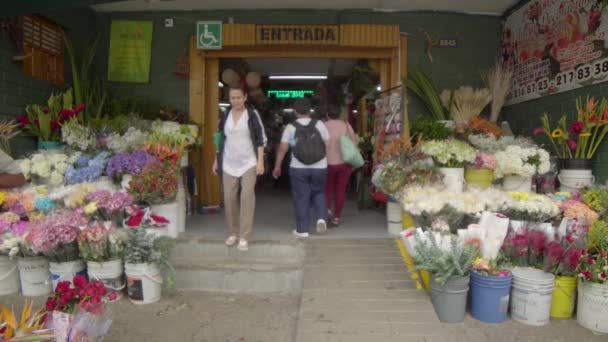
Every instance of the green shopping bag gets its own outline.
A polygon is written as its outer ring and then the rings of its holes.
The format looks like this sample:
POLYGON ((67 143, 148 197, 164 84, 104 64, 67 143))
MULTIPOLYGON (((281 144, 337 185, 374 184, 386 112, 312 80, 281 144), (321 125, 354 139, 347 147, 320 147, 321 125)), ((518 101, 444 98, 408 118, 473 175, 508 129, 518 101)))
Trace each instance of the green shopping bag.
POLYGON ((340 145, 342 158, 344 162, 350 165, 354 168, 358 168, 364 165, 364 161, 362 156, 358 148, 347 135, 342 135, 340 138, 340 145))

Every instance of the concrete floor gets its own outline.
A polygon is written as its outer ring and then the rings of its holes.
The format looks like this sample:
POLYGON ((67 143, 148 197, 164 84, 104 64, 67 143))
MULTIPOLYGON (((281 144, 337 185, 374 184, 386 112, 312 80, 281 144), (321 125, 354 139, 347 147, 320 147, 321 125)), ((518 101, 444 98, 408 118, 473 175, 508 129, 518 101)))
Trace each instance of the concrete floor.
MULTIPOLYGON (((268 240, 280 241, 293 239, 292 231, 295 227, 294 210, 290 190, 283 188, 275 188, 271 186, 263 186, 258 189, 256 194, 256 213, 251 241, 268 240)), ((339 239, 374 239, 390 237, 387 230, 384 210, 372 209, 359 210, 354 199, 354 195, 349 195, 342 215, 340 228, 329 229, 327 233, 321 236, 312 234, 310 238, 339 239)), ((187 223, 186 237, 202 237, 214 240, 227 238, 227 230, 224 211, 212 214, 201 214, 189 216, 187 223)))

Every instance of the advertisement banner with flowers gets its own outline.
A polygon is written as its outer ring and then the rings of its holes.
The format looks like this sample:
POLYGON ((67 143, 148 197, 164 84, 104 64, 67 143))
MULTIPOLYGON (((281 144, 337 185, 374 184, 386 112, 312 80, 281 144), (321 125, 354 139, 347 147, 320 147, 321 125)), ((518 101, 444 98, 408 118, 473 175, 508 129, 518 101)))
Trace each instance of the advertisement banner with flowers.
POLYGON ((532 0, 508 17, 503 27, 501 47, 501 57, 503 62, 513 69, 512 88, 506 106, 602 82, 608 81, 608 0, 532 0))

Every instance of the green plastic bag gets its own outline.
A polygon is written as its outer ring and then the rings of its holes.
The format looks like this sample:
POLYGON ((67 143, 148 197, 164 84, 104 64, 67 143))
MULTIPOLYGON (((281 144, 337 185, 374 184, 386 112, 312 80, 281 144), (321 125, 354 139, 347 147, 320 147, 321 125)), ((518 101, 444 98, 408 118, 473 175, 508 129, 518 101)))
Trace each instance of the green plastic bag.
POLYGON ((358 168, 364 165, 364 161, 362 156, 358 148, 347 135, 342 135, 340 138, 340 145, 342 158, 344 162, 350 165, 354 168, 358 168))

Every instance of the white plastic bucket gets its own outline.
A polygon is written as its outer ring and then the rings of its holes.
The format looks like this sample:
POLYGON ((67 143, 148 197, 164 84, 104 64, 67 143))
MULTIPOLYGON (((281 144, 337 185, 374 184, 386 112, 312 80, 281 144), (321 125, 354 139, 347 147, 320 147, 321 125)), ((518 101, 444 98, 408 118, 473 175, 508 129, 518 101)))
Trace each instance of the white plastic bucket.
POLYGON ((439 168, 440 171, 444 176, 443 182, 446 187, 447 191, 455 193, 460 193, 463 191, 465 182, 464 173, 464 168, 439 168))
POLYGON ((531 192, 532 186, 532 177, 524 177, 512 175, 506 175, 503 180, 503 190, 510 191, 531 192))
POLYGON ((7 256, 0 256, 0 296, 12 294, 18 292, 20 288, 19 273, 18 275, 17 264, 16 260, 12 260, 7 256))
POLYGON ((592 173, 592 170, 566 169, 564 169, 559 172, 558 177, 559 182, 560 180, 560 191, 566 192, 570 192, 577 191, 581 189, 586 186, 592 185, 595 181, 595 178, 592 173))
POLYGON ((127 191, 129 187, 129 185, 133 177, 132 175, 128 174, 123 174, 121 180, 121 186, 122 190, 127 191))
POLYGON ((76 260, 74 261, 58 263, 53 262, 49 262, 49 268, 51 275, 53 292, 60 281, 67 281, 71 282, 76 274, 86 276, 86 264, 81 260, 76 260))
POLYGON ((178 228, 178 201, 166 204, 159 204, 151 206, 152 213, 156 215, 161 216, 168 220, 169 222, 165 229, 163 229, 167 231, 167 235, 173 238, 177 238, 179 233, 178 228))
POLYGON ((49 264, 47 260, 41 257, 30 257, 26 258, 21 258, 17 260, 21 283, 22 294, 25 296, 40 296, 49 294, 52 290, 52 284, 49 271, 49 264))
POLYGON ((161 297, 161 291, 162 277, 158 268, 157 265, 149 264, 133 264, 125 263, 125 271, 127 278, 127 289, 129 300, 135 304, 149 304, 159 301, 161 297))
POLYGON ((399 203, 390 201, 388 201, 386 205, 387 227, 389 234, 394 235, 399 235, 402 229, 402 209, 399 203))
POLYGON ((608 284, 599 284, 579 281, 578 288, 577 322, 582 326, 595 332, 598 333, 608 334, 608 284))
POLYGON ((124 270, 122 260, 119 259, 105 262, 87 262, 87 272, 90 280, 93 281, 100 280, 108 290, 117 294, 119 299, 122 297, 122 293, 126 285, 123 275, 124 270))
POLYGON ((537 326, 542 326, 548 324, 550 319, 550 311, 554 286, 554 275, 540 270, 528 267, 523 268, 519 267, 515 267, 512 271, 513 275, 513 283, 511 291, 511 303, 510 308, 512 319, 528 325, 537 326))

